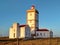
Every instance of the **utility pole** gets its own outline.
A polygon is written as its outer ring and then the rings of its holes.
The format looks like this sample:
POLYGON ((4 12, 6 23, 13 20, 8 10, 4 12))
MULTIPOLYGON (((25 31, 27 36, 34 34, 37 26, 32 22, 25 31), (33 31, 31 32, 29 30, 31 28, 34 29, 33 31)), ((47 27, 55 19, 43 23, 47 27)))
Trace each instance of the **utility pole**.
POLYGON ((51 45, 51 36, 50 38, 50 45, 51 45))
POLYGON ((17 45, 19 45, 19 39, 17 37, 17 45))

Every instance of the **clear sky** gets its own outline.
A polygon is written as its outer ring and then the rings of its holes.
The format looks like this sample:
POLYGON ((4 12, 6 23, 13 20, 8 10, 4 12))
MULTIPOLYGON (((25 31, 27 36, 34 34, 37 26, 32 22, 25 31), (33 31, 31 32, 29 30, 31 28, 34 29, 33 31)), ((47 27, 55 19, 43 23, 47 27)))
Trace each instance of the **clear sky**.
POLYGON ((39 28, 45 28, 52 29, 53 32, 55 36, 60 36, 59 34, 60 32, 60 0, 0 0, 0 36, 2 32, 2 35, 7 35, 10 27, 14 22, 17 22, 21 24, 26 24, 26 10, 30 9, 31 5, 35 5, 36 8, 39 12, 39 28))

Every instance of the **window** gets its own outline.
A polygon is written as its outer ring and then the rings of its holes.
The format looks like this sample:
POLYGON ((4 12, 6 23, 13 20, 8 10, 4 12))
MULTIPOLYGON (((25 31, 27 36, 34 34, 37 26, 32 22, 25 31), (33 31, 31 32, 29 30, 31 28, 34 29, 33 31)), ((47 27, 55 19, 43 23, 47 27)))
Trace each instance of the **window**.
POLYGON ((14 32, 14 36, 15 38, 15 34, 14 32))
POLYGON ((40 36, 42 36, 42 33, 40 33, 40 36))
POLYGON ((31 12, 30 15, 31 16, 32 16, 31 12))
POLYGON ((32 24, 32 20, 28 20, 30 24, 31 22, 32 24))
POLYGON ((30 20, 30 24, 32 21, 33 20, 30 20))

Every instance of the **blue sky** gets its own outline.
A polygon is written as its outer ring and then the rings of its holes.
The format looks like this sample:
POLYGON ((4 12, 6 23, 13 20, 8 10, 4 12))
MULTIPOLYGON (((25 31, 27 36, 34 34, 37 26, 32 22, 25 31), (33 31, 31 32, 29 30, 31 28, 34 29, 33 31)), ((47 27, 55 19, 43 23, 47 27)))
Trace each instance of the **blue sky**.
POLYGON ((2 34, 3 35, 7 35, 10 27, 14 22, 17 22, 21 24, 25 24, 26 22, 26 10, 30 9, 31 5, 35 5, 36 8, 39 12, 39 28, 45 28, 52 29, 52 31, 53 31, 55 36, 60 36, 59 34, 60 32, 60 0, 0 0, 0 36, 2 34))

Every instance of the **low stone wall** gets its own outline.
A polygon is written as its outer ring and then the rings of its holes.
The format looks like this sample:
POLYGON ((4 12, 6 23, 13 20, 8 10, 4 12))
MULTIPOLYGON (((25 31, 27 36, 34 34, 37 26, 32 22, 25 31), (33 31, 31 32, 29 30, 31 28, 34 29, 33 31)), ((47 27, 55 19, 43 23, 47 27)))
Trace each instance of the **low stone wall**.
POLYGON ((60 45, 60 38, 43 38, 39 39, 32 39, 28 40, 18 39, 0 39, 0 45, 60 45))

